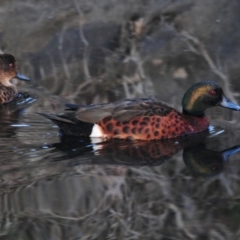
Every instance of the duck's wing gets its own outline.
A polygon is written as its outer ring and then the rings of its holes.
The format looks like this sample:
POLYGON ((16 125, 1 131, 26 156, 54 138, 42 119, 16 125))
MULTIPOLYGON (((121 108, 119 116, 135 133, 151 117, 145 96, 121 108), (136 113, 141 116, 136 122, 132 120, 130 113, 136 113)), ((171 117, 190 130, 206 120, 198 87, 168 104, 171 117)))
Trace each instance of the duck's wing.
POLYGON ((120 122, 127 121, 135 117, 150 116, 165 116, 174 109, 164 102, 163 102, 153 98, 138 98, 134 99, 128 99, 115 102, 114 103, 100 104, 85 106, 80 106, 77 109, 77 105, 66 105, 74 110, 78 109, 76 112, 76 118, 81 121, 93 123, 98 123, 102 119, 110 116, 120 122))

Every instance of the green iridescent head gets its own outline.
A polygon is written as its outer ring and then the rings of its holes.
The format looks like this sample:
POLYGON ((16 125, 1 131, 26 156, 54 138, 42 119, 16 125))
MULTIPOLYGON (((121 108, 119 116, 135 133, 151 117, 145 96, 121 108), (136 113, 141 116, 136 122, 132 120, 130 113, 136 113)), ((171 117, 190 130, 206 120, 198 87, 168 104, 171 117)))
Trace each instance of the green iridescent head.
POLYGON ((234 110, 238 111, 240 110, 240 106, 237 105, 233 103, 228 99, 226 98, 220 85, 215 82, 211 81, 202 81, 204 82, 199 82, 190 87, 184 95, 182 101, 183 113, 189 114, 191 115, 200 117, 204 115, 204 111, 209 108, 216 106, 220 106, 234 110))

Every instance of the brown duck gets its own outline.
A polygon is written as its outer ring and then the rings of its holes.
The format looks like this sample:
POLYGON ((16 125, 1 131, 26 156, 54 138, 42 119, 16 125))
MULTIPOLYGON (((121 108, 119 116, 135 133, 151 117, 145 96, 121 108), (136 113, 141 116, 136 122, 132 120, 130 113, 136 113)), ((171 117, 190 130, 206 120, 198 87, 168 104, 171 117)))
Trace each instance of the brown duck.
POLYGON ((201 132, 205 130, 209 127, 209 121, 204 112, 207 109, 216 106, 220 106, 234 110, 239 111, 240 107, 226 98, 221 87, 216 82, 210 81, 205 81, 194 84, 184 95, 182 101, 182 114, 165 103, 156 99, 151 98, 129 99, 119 101, 111 103, 91 105, 87 106, 70 104, 66 105, 70 111, 60 115, 46 114, 42 114, 57 124, 60 128, 62 133, 67 135, 96 137, 107 138, 133 139, 148 140, 154 140, 166 138, 173 138, 185 135, 201 132))
POLYGON ((29 78, 26 77, 18 72, 17 69, 15 62, 15 58, 12 55, 8 54, 0 54, 0 104, 8 103, 18 96, 18 92, 16 86, 9 82, 12 78, 16 78, 20 80, 29 81, 29 78))

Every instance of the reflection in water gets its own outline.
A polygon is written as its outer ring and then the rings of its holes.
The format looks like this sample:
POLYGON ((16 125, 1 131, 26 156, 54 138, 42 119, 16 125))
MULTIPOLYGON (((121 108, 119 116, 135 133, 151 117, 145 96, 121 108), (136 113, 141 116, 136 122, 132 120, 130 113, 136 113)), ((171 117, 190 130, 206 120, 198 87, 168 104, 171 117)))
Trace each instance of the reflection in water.
MULTIPOLYGON (((223 159, 221 150, 240 144, 239 129, 236 133, 236 123, 240 121, 239 112, 223 111, 217 108, 208 112, 211 119, 225 119, 235 121, 233 130, 230 135, 219 131, 200 141, 190 140, 189 145, 178 141, 171 149, 168 144, 145 146, 140 143, 126 142, 114 142, 92 143, 87 140, 69 140, 63 139, 59 142, 57 131, 53 124, 35 114, 35 112, 62 113, 65 101, 85 104, 109 102, 124 98, 157 96, 179 109, 181 96, 188 85, 206 78, 222 82, 230 97, 239 103, 239 81, 238 77, 239 69, 239 42, 239 1, 201 1, 85 1, 81 0, 67 1, 53 1, 1 1, 1 24, 0 36, 2 49, 15 52, 19 56, 22 71, 29 73, 35 86, 42 85, 48 93, 59 95, 39 102, 30 108, 14 111, 5 108, 0 114, 0 239, 13 240, 76 240, 121 239, 134 240, 225 240, 240 239, 239 223, 240 195, 240 167, 239 154, 235 154, 227 164, 223 159), (216 176, 208 178, 195 177, 191 174, 203 176, 216 176), (231 95, 230 86, 236 86, 231 95), (214 39, 207 36, 214 35, 214 39)), ((224 151, 223 156, 228 155, 231 151, 224 151)))
MULTIPOLYGON (((234 168, 234 178, 222 171, 227 157, 234 150, 238 151, 239 147, 224 151, 208 146, 210 141, 219 143, 221 149, 229 148, 235 145, 238 140, 233 141, 219 140, 226 132, 219 134, 222 130, 220 128, 192 136, 169 140, 148 142, 142 141, 123 141, 119 140, 103 141, 96 138, 94 142, 88 138, 78 138, 58 137, 56 128, 47 121, 42 121, 37 114, 32 114, 25 110, 30 104, 18 110, 17 105, 7 111, 11 113, 9 118, 3 116, 0 121, 1 127, 8 126, 8 130, 0 132, 1 136, 7 133, 12 133, 11 137, 1 138, 0 154, 5 157, 0 159, 1 163, 0 174, 0 221, 1 225, 0 232, 2 239, 20 239, 24 240, 41 239, 162 239, 171 239, 173 230, 176 239, 197 239, 196 236, 211 235, 212 231, 217 231, 228 217, 228 213, 224 212, 224 221, 220 217, 222 216, 221 209, 230 211, 228 205, 238 207, 238 202, 233 198, 233 194, 240 195, 239 184, 237 177, 238 167, 234 168), (215 176, 211 178, 197 178, 192 175, 215 176), (19 127, 22 123, 30 127, 19 127), (184 162, 181 160, 183 154, 184 162)), ((231 239, 227 231, 221 234, 227 239, 231 239)), ((230 161, 236 164, 238 161, 230 161)))
POLYGON ((224 164, 230 156, 236 153, 240 150, 240 146, 236 146, 220 151, 214 151, 206 148, 204 141, 209 134, 206 130, 205 132, 191 136, 174 139, 168 139, 156 141, 126 141, 113 139, 109 141, 102 141, 98 138, 98 142, 92 143, 91 138, 81 138, 62 136, 60 142, 47 147, 53 150, 50 152, 53 153, 53 161, 68 160, 68 163, 73 165, 82 164, 94 164, 103 165, 101 164, 116 165, 143 166, 156 166, 161 164, 173 157, 178 152, 183 149, 183 159, 186 165, 193 174, 205 177, 213 176, 219 174, 223 169, 224 164), (65 155, 54 157, 54 152, 59 153, 59 151, 64 152, 65 155), (87 160, 84 156, 88 156, 87 160), (74 161, 70 161, 70 159, 74 159, 74 161))
POLYGON ((207 177, 214 176, 218 174, 223 171, 224 164, 228 159, 230 156, 240 151, 240 146, 235 146, 231 148, 220 151, 219 152, 206 149, 204 144, 198 144, 200 145, 185 148, 183 152, 183 159, 186 165, 190 170, 193 173, 197 175, 207 177))
MULTIPOLYGON (((183 148, 184 160, 189 169, 195 173, 205 176, 211 176, 220 173, 226 159, 240 148, 236 147, 219 152, 206 149, 204 144, 208 133, 206 132, 201 135, 193 136, 176 140, 147 142, 143 141, 125 141, 117 140, 93 143, 89 139, 73 138, 62 138, 60 142, 42 146, 41 151, 41 160, 30 165, 26 164, 24 169, 20 168, 16 171, 12 168, 10 174, 18 175, 24 172, 24 179, 20 185, 2 186, 0 197, 0 209, 1 235, 7 237, 6 239, 86 239, 151 239, 152 231, 158 240, 164 235, 170 237, 174 228, 178 239, 185 239, 186 235, 192 236, 186 239, 195 239, 193 233, 200 234, 206 233, 206 224, 213 226, 206 220, 204 224, 200 221, 210 209, 213 213, 218 214, 215 209, 217 203, 221 208, 221 201, 216 201, 216 193, 221 195, 225 191, 220 183, 221 178, 215 180, 212 184, 214 188, 213 195, 209 195, 206 202, 203 194, 204 184, 201 179, 193 179, 181 170, 178 174, 180 168, 177 164, 181 161, 169 161, 165 164, 160 165, 183 148), (46 149, 50 158, 42 159, 46 149), (202 185, 200 189, 196 189, 196 185, 202 185), (43 175, 49 170, 49 175, 43 175), (187 230, 190 226, 192 231, 187 230), (157 230, 161 228, 161 233, 157 230)), ((6 174, 1 174, 2 178, 6 178, 6 174)))

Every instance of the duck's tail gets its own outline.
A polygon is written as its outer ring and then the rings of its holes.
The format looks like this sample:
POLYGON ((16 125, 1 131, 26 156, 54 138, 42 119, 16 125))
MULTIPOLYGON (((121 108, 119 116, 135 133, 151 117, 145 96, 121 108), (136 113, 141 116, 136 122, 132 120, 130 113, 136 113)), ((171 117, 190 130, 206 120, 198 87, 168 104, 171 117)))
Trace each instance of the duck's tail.
POLYGON ((56 115, 52 114, 41 113, 37 113, 49 119, 55 123, 60 128, 60 132, 65 135, 78 136, 89 136, 91 135, 94 124, 93 123, 89 123, 78 120, 74 117, 74 113, 68 113, 56 115))

